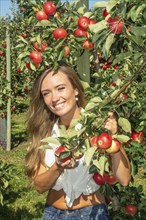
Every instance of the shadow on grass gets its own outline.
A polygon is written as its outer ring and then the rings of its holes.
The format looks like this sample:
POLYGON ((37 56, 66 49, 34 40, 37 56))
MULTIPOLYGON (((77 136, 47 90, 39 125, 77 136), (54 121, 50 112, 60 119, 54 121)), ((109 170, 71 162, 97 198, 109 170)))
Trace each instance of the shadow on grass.
MULTIPOLYGON (((33 212, 31 209, 30 211, 30 207, 33 205, 28 203, 30 202, 28 201, 27 203, 25 200, 24 204, 20 205, 19 207, 11 206, 11 204, 15 204, 14 203, 17 199, 22 198, 22 200, 24 195, 25 197, 27 193, 28 194, 28 198, 29 200, 29 195, 30 189, 28 188, 23 188, 23 189, 16 191, 18 192, 13 191, 9 191, 5 197, 5 202, 4 206, 1 206, 0 204, 0 220, 37 220, 41 220, 44 207, 44 205, 42 202, 38 201, 37 200, 36 204, 34 199, 33 212)), ((30 200, 32 199, 31 197, 30 200)))
POLYGON ((0 220, 41 220, 42 218, 42 213, 43 207, 41 203, 39 201, 36 205, 36 210, 35 214, 29 212, 29 206, 28 208, 24 207, 19 208, 16 210, 15 210, 12 208, 6 206, 0 207, 0 220))
MULTIPOLYGON (((20 132, 12 134, 11 137, 11 147, 12 149, 17 147, 22 143, 26 141, 27 141, 27 132, 25 131, 20 131, 20 132)), ((19 126, 16 126, 15 124, 16 129, 18 127, 19 129, 19 126)), ((14 124, 13 122, 12 124, 14 124)))

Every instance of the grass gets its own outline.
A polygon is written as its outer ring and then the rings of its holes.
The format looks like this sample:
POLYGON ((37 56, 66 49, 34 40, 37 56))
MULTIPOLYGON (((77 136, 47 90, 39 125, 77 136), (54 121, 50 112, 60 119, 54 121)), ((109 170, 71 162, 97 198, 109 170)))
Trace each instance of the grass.
MULTIPOLYGON (((10 164, 15 164, 17 171, 17 175, 14 174, 14 179, 11 180, 11 186, 9 190, 6 190, 4 197, 4 206, 0 206, 0 220, 37 220, 41 220, 42 218, 46 196, 46 193, 41 195, 37 193, 35 189, 29 187, 29 183, 27 178, 24 174, 24 159, 26 154, 27 144, 27 140, 26 127, 25 123, 26 113, 24 112, 20 114, 16 114, 12 116, 12 147, 11 151, 6 151, 0 148, 0 158, 6 162, 10 164)), ((135 186, 143 185, 145 196, 146 194, 146 183, 145 179, 140 171, 134 180, 135 186)))
POLYGON ((46 194, 41 194, 43 195, 38 194, 34 189, 29 187, 29 183, 27 178, 24 174, 24 158, 26 153, 27 145, 26 138, 27 140, 25 125, 25 113, 22 113, 17 115, 13 115, 12 120, 12 147, 11 151, 7 151, 0 149, 0 158, 6 162, 15 165, 18 173, 16 177, 11 181, 11 185, 10 190, 6 191, 5 195, 4 196, 4 206, 0 206, 0 220, 29 220, 27 219, 36 220, 40 220, 42 216, 43 211, 45 202, 46 194))

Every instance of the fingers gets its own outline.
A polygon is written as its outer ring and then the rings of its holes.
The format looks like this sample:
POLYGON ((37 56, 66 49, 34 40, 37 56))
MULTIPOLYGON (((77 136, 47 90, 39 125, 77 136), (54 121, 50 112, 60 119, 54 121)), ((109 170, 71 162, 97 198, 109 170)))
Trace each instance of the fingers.
POLYGON ((108 112, 108 117, 111 118, 115 118, 115 117, 113 112, 108 112))
POLYGON ((76 161, 72 158, 64 162, 62 162, 58 157, 56 161, 57 163, 57 165, 58 163, 60 167, 68 169, 73 168, 76 166, 76 161))
POLYGON ((105 122, 104 122, 102 127, 103 127, 108 130, 113 134, 115 134, 117 131, 117 126, 118 128, 117 124, 116 117, 115 117, 113 112, 108 112, 108 117, 105 122))

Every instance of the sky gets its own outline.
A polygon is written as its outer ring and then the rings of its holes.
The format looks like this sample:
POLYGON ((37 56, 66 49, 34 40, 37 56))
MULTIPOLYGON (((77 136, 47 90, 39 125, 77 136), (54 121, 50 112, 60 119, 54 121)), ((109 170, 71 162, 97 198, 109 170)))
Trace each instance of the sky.
MULTIPOLYGON (((6 14, 10 14, 11 16, 10 12, 11 2, 11 0, 0 0, 0 16, 6 16, 6 14)), ((100 0, 89 0, 89 7, 93 7, 91 6, 94 5, 95 1, 96 2, 100 0)), ((62 0, 62 2, 65 2, 67 0, 62 0)), ((73 0, 68 0, 71 1, 75 1, 73 0)))

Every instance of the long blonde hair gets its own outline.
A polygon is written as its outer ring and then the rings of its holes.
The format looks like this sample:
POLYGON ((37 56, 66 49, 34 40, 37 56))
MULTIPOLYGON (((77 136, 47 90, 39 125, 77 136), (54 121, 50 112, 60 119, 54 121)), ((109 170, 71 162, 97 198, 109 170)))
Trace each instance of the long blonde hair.
MULTIPOLYGON (((41 163, 44 164, 44 154, 45 154, 44 150, 43 150, 39 148, 41 139, 43 139, 43 138, 51 135, 51 131, 54 124, 57 118, 57 116, 52 113, 45 104, 41 92, 41 86, 44 79, 51 71, 52 73, 52 69, 51 68, 46 70, 37 77, 34 83, 32 90, 30 102, 30 105, 28 113, 28 135, 29 133, 31 139, 31 143, 26 156, 26 167, 25 172, 28 176, 29 178, 33 179, 37 172, 41 163)), ((74 70, 64 62, 60 62, 58 67, 57 70, 53 70, 55 75, 59 71, 63 72, 68 78, 74 88, 77 88, 79 94, 78 95, 78 99, 77 103, 79 107, 85 107, 84 90, 79 78, 74 70)))

